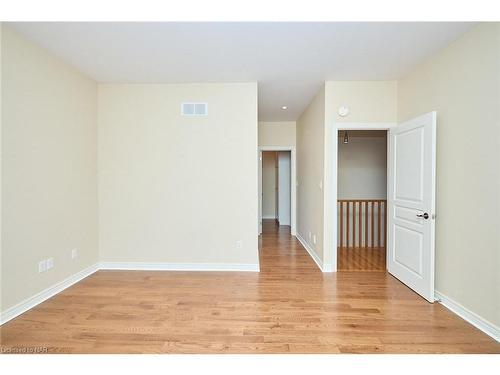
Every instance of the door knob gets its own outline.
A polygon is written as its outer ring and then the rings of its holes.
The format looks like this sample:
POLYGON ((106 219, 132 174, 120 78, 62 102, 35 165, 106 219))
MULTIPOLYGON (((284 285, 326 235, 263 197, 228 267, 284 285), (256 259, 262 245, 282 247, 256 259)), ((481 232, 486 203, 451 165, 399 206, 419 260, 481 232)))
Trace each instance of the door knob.
POLYGON ((418 214, 415 216, 420 217, 426 219, 430 218, 429 217, 428 213, 423 213, 425 214, 418 214))

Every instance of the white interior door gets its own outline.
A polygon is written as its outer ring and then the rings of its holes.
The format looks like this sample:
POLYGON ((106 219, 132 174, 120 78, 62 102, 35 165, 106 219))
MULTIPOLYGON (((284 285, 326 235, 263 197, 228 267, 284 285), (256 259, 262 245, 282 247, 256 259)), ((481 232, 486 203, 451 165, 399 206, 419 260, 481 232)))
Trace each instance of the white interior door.
POLYGON ((434 302, 434 271, 435 193, 436 137, 436 112, 431 112, 401 124, 390 130, 389 156, 388 195, 388 225, 387 268, 390 273, 430 302, 434 302))
POLYGON ((262 181, 262 150, 259 150, 258 155, 258 220, 259 236, 262 232, 262 200, 263 196, 262 181))
POLYGON ((278 189, 279 193, 278 200, 278 220, 280 225, 291 225, 291 172, 291 157, 290 152, 286 151, 279 151, 278 154, 278 189))

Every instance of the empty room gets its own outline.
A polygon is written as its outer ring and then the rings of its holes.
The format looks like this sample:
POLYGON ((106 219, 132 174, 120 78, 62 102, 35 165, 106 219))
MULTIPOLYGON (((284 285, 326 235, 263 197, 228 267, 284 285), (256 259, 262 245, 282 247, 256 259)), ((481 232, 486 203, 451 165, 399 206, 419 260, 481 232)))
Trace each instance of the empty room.
POLYGON ((1 21, 1 353, 132 354, 306 354, 397 353, 500 354, 500 74, 500 22, 39 22, 1 21))

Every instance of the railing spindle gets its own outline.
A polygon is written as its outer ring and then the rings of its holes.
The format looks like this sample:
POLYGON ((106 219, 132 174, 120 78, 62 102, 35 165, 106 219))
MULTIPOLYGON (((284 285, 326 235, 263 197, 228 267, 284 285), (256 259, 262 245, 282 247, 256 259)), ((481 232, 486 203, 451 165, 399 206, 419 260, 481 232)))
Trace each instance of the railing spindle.
POLYGON ((380 247, 380 239, 381 235, 380 230, 380 222, 381 224, 380 215, 380 211, 381 203, 383 202, 378 201, 377 204, 377 247, 380 247))
POLYGON ((343 224, 344 218, 344 201, 339 201, 340 205, 340 247, 342 248, 344 243, 343 238, 344 240, 344 228, 343 224))
POLYGON ((352 224, 353 228, 352 230, 352 234, 353 246, 351 247, 356 247, 356 203, 354 200, 353 205, 352 224))
POLYGON ((371 204, 371 245, 370 247, 374 248, 374 234, 375 236, 374 227, 374 201, 372 201, 371 204))
POLYGON ((358 229, 358 247, 362 247, 362 201, 358 202, 359 207, 358 212, 358 224, 359 222, 358 229))
POLYGON ((350 229, 350 201, 347 201, 347 205, 346 226, 347 230, 346 231, 346 247, 349 247, 349 243, 350 243, 349 239, 350 229))
POLYGON ((365 247, 368 247, 368 202, 365 202, 365 247))

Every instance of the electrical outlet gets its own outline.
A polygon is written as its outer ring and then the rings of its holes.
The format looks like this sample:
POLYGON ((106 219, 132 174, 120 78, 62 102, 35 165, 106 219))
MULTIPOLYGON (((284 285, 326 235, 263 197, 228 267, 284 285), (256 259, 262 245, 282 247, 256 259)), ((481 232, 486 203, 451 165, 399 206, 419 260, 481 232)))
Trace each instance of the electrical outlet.
POLYGON ((313 244, 316 244, 316 235, 313 235, 313 244))
POLYGON ((78 255, 78 250, 75 248, 71 250, 71 257, 72 259, 76 259, 78 255))
POLYGON ((54 258, 50 257, 52 258, 47 259, 46 262, 46 269, 48 270, 54 267, 54 258))
POLYGON ((242 247, 242 242, 241 240, 237 240, 235 245, 236 247, 236 249, 241 249, 242 247))
POLYGON ((38 272, 41 273, 46 271, 47 267, 46 260, 43 260, 38 263, 38 272))
POLYGON ((311 239, 311 237, 312 235, 310 230, 308 233, 308 237, 310 241, 311 239))

